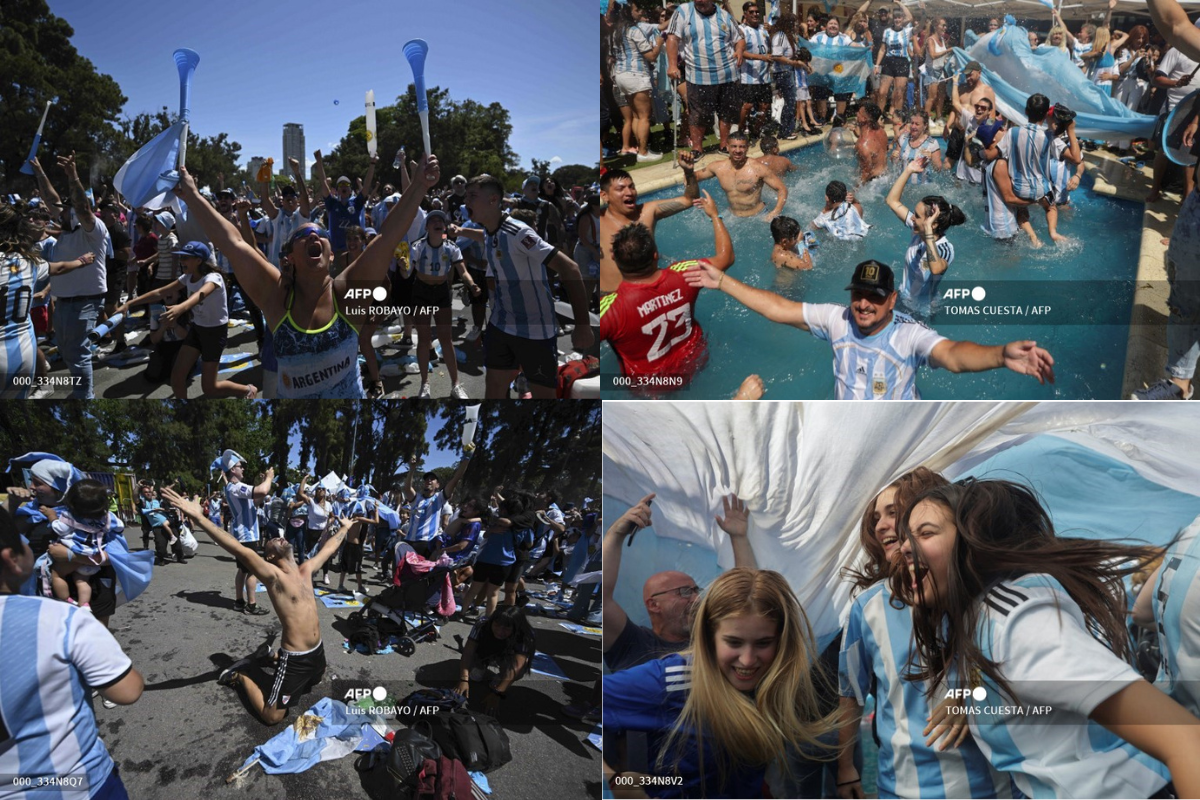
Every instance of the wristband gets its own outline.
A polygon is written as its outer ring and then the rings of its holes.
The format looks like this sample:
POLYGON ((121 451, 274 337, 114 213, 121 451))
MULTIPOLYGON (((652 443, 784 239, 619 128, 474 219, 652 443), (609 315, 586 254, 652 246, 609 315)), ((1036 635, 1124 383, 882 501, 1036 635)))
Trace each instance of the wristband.
POLYGON ((718 281, 718 282, 716 289, 720 291, 721 285, 722 283, 725 276, 725 275, 724 271, 718 281))

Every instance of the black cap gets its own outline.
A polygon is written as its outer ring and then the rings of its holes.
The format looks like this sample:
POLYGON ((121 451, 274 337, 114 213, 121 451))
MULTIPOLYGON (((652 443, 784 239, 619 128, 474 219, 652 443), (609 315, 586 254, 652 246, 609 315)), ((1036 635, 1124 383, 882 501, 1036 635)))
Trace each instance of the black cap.
POLYGON ((234 197, 234 193, 231 189, 226 188, 218 190, 215 196, 219 198, 225 196, 232 198, 234 197))
POLYGON ((964 65, 964 73, 974 71, 978 71, 982 72, 982 65, 977 61, 973 60, 964 65))
POLYGON ((874 260, 870 260, 861 263, 856 267, 850 284, 845 289, 850 290, 858 290, 872 293, 885 298, 892 294, 894 290, 894 275, 892 269, 887 265, 874 260))
POLYGON ((290 185, 284 185, 281 189, 281 196, 294 196, 298 193, 295 188, 289 184, 290 185))

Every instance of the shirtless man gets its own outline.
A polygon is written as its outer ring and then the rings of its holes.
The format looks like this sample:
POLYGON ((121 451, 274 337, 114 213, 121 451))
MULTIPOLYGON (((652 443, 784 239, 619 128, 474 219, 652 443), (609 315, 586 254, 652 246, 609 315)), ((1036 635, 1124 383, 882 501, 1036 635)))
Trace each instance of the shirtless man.
POLYGON ((770 135, 764 135, 761 139, 761 147, 764 155, 755 160, 767 167, 776 175, 781 177, 786 174, 797 170, 796 165, 787 158, 780 155, 777 138, 770 135))
POLYGON ((295 563, 291 546, 284 538, 272 538, 263 546, 264 556, 241 544, 232 536, 208 520, 201 506, 164 487, 162 496, 207 533, 212 540, 244 564, 266 586, 270 600, 282 625, 282 636, 275 676, 267 695, 258 684, 241 671, 252 663, 254 657, 237 660, 220 674, 218 683, 241 688, 252 710, 266 725, 276 725, 286 717, 289 704, 317 684, 323 677, 326 664, 311 576, 337 551, 353 521, 344 518, 337 534, 328 539, 316 555, 300 566, 295 563))
POLYGON ((626 171, 617 169, 607 171, 601 180, 600 197, 604 204, 598 215, 596 239, 600 252, 600 292, 602 296, 615 292, 622 281, 621 273, 610 251, 612 237, 627 225, 642 223, 654 234, 656 222, 690 208, 700 194, 690 152, 679 156, 684 171, 685 183, 684 194, 678 198, 639 203, 633 179, 626 171))
MULTIPOLYGON (((996 98, 994 90, 982 81, 981 65, 976 60, 966 63, 962 74, 965 78, 965 83, 957 89, 961 105, 951 108, 944 130, 949 131, 953 128, 961 107, 974 108, 975 104, 986 98, 991 102, 992 107, 996 109, 996 98)), ((954 152, 954 159, 958 158, 960 154, 947 147, 947 152, 954 152)), ((953 61, 947 63, 948 68, 952 67, 953 61)), ((951 79, 957 82, 958 75, 951 79)))
POLYGON ((864 185, 883 174, 887 166, 888 138, 880 123, 882 112, 876 104, 868 101, 861 104, 858 109, 856 119, 858 130, 858 139, 854 145, 860 168, 860 185, 864 185))
MULTIPOLYGON (((715 176, 726 193, 731 212, 737 217, 750 217, 761 213, 766 206, 761 197, 762 186, 766 184, 777 192, 776 206, 766 218, 768 222, 781 213, 788 195, 787 189, 777 174, 756 160, 752 161, 747 158, 748 138, 745 133, 738 131, 730 135, 728 140, 729 158, 715 163, 694 173, 698 181, 715 176)), ((681 164, 685 158, 680 155, 681 164)))

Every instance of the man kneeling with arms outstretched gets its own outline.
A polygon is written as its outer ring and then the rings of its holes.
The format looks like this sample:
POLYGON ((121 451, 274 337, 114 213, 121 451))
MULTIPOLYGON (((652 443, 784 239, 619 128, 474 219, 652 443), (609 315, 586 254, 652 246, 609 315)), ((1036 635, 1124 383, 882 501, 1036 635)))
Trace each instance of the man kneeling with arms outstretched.
POLYGON ((164 488, 161 495, 207 533, 212 540, 236 558, 267 587, 269 597, 282 625, 282 639, 275 676, 268 693, 240 670, 250 665, 254 657, 237 660, 223 671, 218 679, 221 684, 241 687, 253 711, 269 726, 285 719, 289 703, 320 682, 327 666, 321 637, 312 577, 338 549, 352 524, 352 520, 342 520, 340 530, 326 541, 317 554, 300 565, 295 564, 291 545, 284 539, 274 538, 265 543, 263 557, 208 520, 199 505, 185 499, 174 491, 164 488))

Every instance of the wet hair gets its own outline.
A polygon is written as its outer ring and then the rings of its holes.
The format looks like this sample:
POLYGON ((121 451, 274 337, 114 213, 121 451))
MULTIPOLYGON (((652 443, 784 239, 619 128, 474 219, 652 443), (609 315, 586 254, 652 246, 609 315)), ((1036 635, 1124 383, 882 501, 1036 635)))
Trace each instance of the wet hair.
POLYGON ((643 223, 634 223, 623 228, 612 237, 610 251, 621 273, 631 275, 642 275, 654 269, 657 250, 653 235, 643 223))
POLYGON ((42 258, 35 245, 41 239, 41 230, 30 220, 28 207, 22 203, 17 205, 0 204, 0 252, 20 256, 29 261, 36 261, 42 258))
POLYGON ((776 760, 786 763, 785 752, 790 743, 820 753, 833 751, 818 738, 836 728, 835 714, 823 715, 819 699, 828 687, 813 666, 820 654, 808 618, 786 579, 776 571, 738 567, 722 573, 701 595, 692 620, 689 655, 692 665, 691 690, 659 753, 657 769, 678 771, 678 753, 698 752, 701 781, 712 765, 705 765, 705 751, 714 752, 721 785, 735 765, 764 765, 776 760), (725 679, 716 655, 717 628, 724 620, 751 615, 762 616, 775 623, 777 638, 776 654, 752 696, 742 693, 725 679), (696 748, 681 746, 684 741, 701 737, 710 747, 696 748))
POLYGON ((727 140, 732 140, 736 139, 740 141, 749 142, 749 137, 747 133, 743 131, 736 131, 727 135, 727 140))
POLYGON ((795 52, 795 56, 796 60, 806 63, 812 62, 812 52, 805 47, 800 47, 795 52))
POLYGON ((626 171, 622 169, 610 169, 601 177, 600 184, 601 191, 607 191, 608 187, 615 181, 623 179, 633 181, 632 176, 626 171))
POLYGON ((778 148, 778 141, 774 135, 766 134, 760 138, 760 145, 764 154, 777 152, 778 148))
MULTIPOLYGON (((884 556, 884 549, 875 536, 875 528, 880 515, 876 507, 879 496, 888 488, 896 489, 892 504, 896 510, 897 521, 911 505, 913 500, 927 490, 950 483, 943 476, 925 467, 919 467, 900 476, 869 501, 861 518, 859 529, 859 541, 867 559, 859 568, 847 567, 842 570, 842 577, 853 583, 852 594, 856 594, 890 576, 891 568, 884 556)), ((897 523, 897 537, 899 532, 897 523)))
POLYGON ((860 103, 859 109, 866 112, 872 124, 878 124, 883 112, 877 104, 870 101, 860 103))
POLYGON ((848 191, 847 187, 843 182, 835 180, 827 184, 825 191, 825 195, 830 202, 837 203, 845 202, 848 191))
POLYGON ((913 509, 926 500, 947 509, 958 534, 948 558, 947 584, 929 607, 917 603, 906 572, 892 576, 893 593, 913 606, 913 624, 916 647, 906 680, 929 680, 930 695, 951 673, 963 677, 980 672, 990 677, 1011 700, 1020 700, 1000 671, 1000 665, 988 659, 975 641, 982 605, 978 600, 997 583, 1032 574, 1045 574, 1058 581, 1084 614, 1088 631, 1120 659, 1129 661, 1133 651, 1125 622, 1126 598, 1122 580, 1162 553, 1161 548, 1057 536, 1049 514, 1031 489, 1011 481, 968 479, 925 491, 913 501, 899 521, 901 536, 911 541, 913 561, 919 568, 924 562, 919 537, 912 537, 909 522, 913 509))
POLYGON ((929 124, 929 114, 922 109, 917 108, 911 111, 908 116, 908 121, 912 121, 914 119, 919 118, 923 120, 925 128, 928 132, 929 124))
POLYGON ((785 239, 791 239, 798 238, 801 233, 801 227, 798 221, 792 218, 784 216, 778 216, 770 222, 770 230, 775 244, 779 244, 785 239))
POLYGON ((937 207, 939 213, 935 224, 934 233, 939 237, 945 234, 950 227, 961 225, 967 221, 964 212, 957 206, 950 203, 942 196, 930 195, 921 199, 928 206, 937 207))
POLYGON ((93 519, 105 517, 109 508, 110 496, 106 487, 98 481, 90 479, 85 479, 72 484, 64 496, 63 503, 76 517, 83 519, 93 519))
POLYGON ((1026 115, 1030 123, 1036 124, 1044 121, 1050 107, 1050 103, 1048 97, 1039 93, 1035 93, 1028 98, 1025 108, 1026 115))

